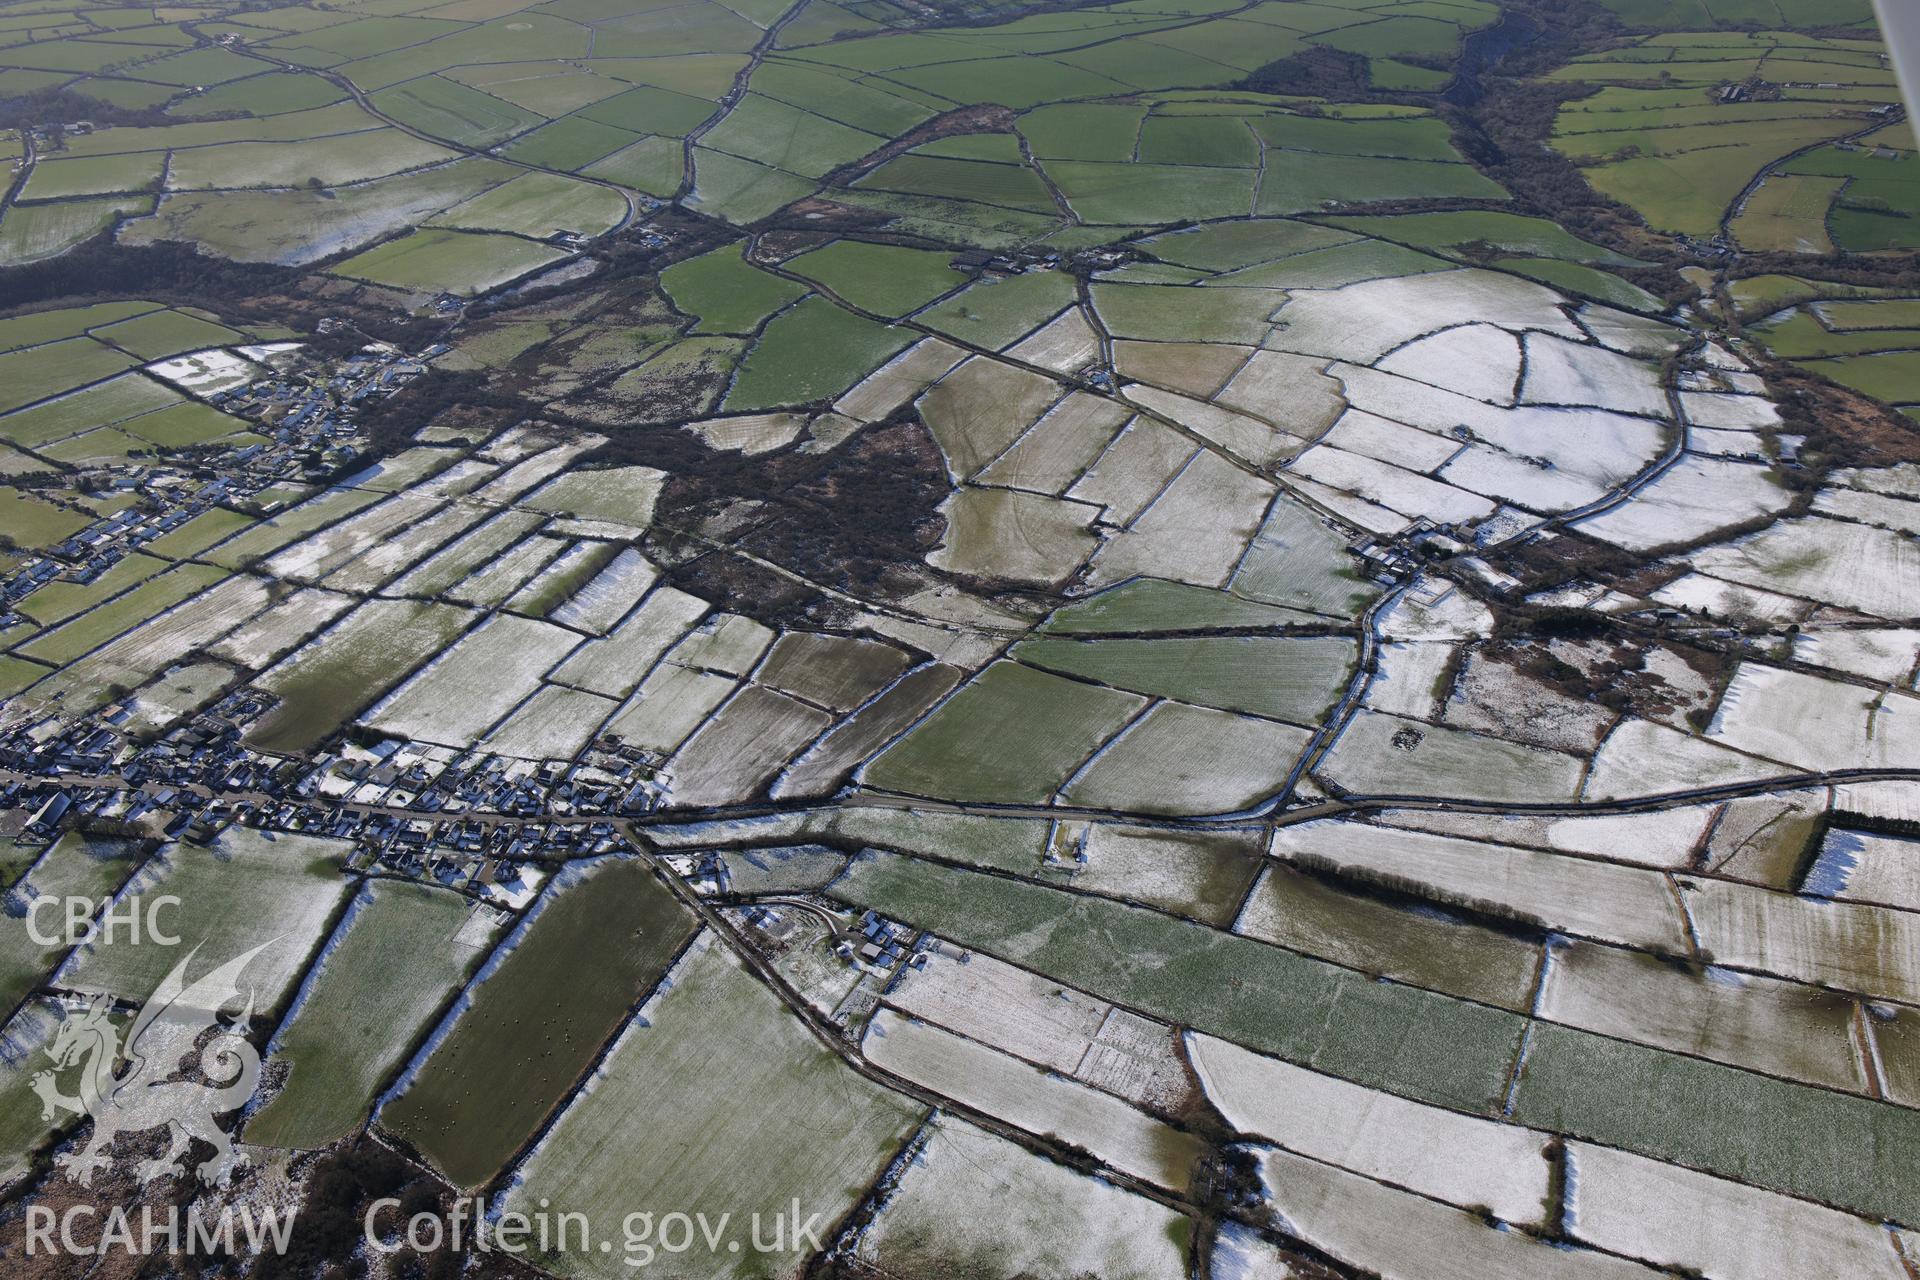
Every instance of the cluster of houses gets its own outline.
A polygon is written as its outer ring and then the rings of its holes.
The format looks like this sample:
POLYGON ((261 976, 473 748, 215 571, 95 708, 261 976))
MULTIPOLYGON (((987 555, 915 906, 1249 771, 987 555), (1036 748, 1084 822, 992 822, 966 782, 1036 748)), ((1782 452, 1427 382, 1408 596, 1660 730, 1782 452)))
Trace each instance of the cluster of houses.
POLYGON ((315 759, 292 788, 297 797, 410 810, 430 814, 486 813, 522 817, 538 814, 573 816, 645 814, 659 807, 665 787, 653 755, 624 746, 616 737, 599 740, 578 761, 538 761, 426 744, 385 740, 368 747, 350 743, 315 759))
POLYGON ((22 143, 22 154, 11 158, 10 172, 16 175, 26 166, 28 154, 37 155, 65 150, 67 136, 82 136, 93 133, 96 125, 91 121, 77 121, 65 124, 57 123, 29 126, 22 129, 0 130, 0 143, 17 139, 22 143))
POLYGON ((955 254, 949 262, 953 269, 973 274, 1012 275, 1055 269, 1061 264, 1061 254, 1056 251, 1017 250, 998 252, 981 249, 972 249, 955 254))
POLYGON ((177 529, 215 505, 270 513, 278 500, 259 496, 274 484, 322 480, 336 475, 362 455, 366 441, 353 419, 353 407, 372 397, 393 394, 425 372, 429 361, 451 349, 439 343, 411 358, 388 344, 374 344, 334 368, 318 364, 298 372, 281 371, 209 397, 212 404, 271 431, 271 440, 229 452, 218 459, 222 475, 205 480, 204 459, 197 460, 194 472, 164 462, 117 465, 94 478, 104 488, 138 495, 139 501, 101 519, 38 555, 30 556, 0 583, 0 628, 22 622, 13 607, 41 587, 56 581, 88 584, 132 552, 177 529))
POLYGON ((512 908, 531 898, 547 863, 625 847, 614 818, 653 809, 661 798, 650 758, 612 741, 597 743, 593 760, 574 764, 528 761, 412 743, 350 744, 306 762, 261 754, 244 745, 243 728, 270 705, 259 692, 244 688, 149 742, 127 731, 138 720, 135 701, 120 701, 86 717, 26 719, 0 730, 0 768, 24 777, 0 787, 0 838, 49 839, 75 821, 128 835, 206 841, 231 824, 353 840, 359 864, 467 890, 512 908))
MULTIPOLYGON (((75 825, 133 836, 204 841, 233 824, 353 840, 357 863, 447 884, 512 907, 531 899, 548 863, 623 847, 615 819, 657 809, 669 784, 656 756, 611 736, 597 741, 574 762, 530 761, 412 743, 350 744, 312 760, 292 760, 255 751, 245 744, 245 728, 272 707, 269 697, 246 686, 181 722, 159 717, 136 695, 87 714, 30 714, 22 703, 0 728, 0 789, 0 837, 42 842, 75 825)), ((130 554, 218 506, 269 515, 279 500, 273 486, 292 480, 328 480, 340 475, 365 447, 354 409, 402 389, 451 348, 439 343, 413 355, 377 342, 335 363, 298 356, 292 343, 242 350, 236 364, 265 365, 250 381, 202 397, 250 424, 267 441, 210 458, 140 460, 102 473, 99 483, 138 499, 23 563, 0 581, 0 623, 23 620, 15 608, 49 582, 90 583, 130 554)))
POLYGON ((37 555, 30 556, 0 583, 0 628, 23 621, 12 608, 41 587, 59 580, 82 585, 93 581, 133 551, 177 529, 202 512, 234 497, 234 482, 224 478, 202 483, 174 473, 151 468, 122 468, 111 479, 114 489, 137 491, 145 501, 110 514, 37 555))
POLYGON ((393 395, 426 373, 430 361, 452 349, 445 344, 435 344, 413 357, 390 344, 375 342, 336 365, 314 363, 292 370, 277 370, 270 375, 209 396, 209 402, 229 413, 255 423, 259 433, 270 435, 270 442, 237 451, 222 460, 228 469, 263 480, 319 479, 335 475, 360 457, 366 446, 364 434, 354 421, 353 409, 372 399, 393 395))
MULTIPOLYGON (((745 902, 738 907, 740 921, 770 949, 777 952, 793 945, 825 945, 843 964, 878 982, 874 995, 905 967, 923 968, 935 952, 967 960, 965 951, 867 908, 849 929, 836 909, 809 896, 783 896, 776 899, 745 902), (827 935, 798 935, 798 920, 810 915, 827 925, 827 935)), ((701 896, 728 899, 735 893, 728 860, 715 850, 668 856, 667 860, 701 896)))
POLYGON ((890 972, 911 959, 925 964, 925 949, 917 945, 922 936, 911 926, 885 918, 871 909, 866 909, 857 922, 855 935, 837 941, 834 952, 850 963, 854 961, 873 968, 890 972))

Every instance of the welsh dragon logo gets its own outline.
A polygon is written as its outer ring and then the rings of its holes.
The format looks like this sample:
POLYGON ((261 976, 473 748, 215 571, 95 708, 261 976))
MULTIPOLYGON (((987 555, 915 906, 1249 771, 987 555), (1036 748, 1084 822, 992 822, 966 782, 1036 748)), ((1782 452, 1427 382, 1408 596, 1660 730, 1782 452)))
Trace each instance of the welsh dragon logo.
POLYGON ((93 1134, 83 1149, 58 1156, 54 1162, 81 1185, 90 1185, 94 1172, 112 1162, 107 1153, 117 1135, 166 1128, 172 1133, 169 1149, 161 1156, 140 1162, 137 1172, 142 1182, 187 1172, 184 1159, 192 1140, 199 1139, 215 1148, 215 1156, 201 1165, 197 1174, 203 1183, 225 1185, 234 1170, 248 1163, 214 1119, 246 1104, 258 1085, 261 1062, 242 1032, 254 1009, 251 992, 234 1021, 222 1022, 222 1012, 241 1000, 240 977, 269 941, 189 983, 185 972, 199 950, 196 946, 170 972, 134 1018, 123 1043, 109 996, 101 996, 64 1015, 46 1051, 55 1067, 35 1073, 31 1084, 43 1102, 42 1119, 51 1121, 62 1112, 93 1119, 93 1134), (181 1063, 197 1047, 201 1080, 180 1078, 181 1063), (78 1066, 78 1094, 62 1093, 58 1075, 78 1066))

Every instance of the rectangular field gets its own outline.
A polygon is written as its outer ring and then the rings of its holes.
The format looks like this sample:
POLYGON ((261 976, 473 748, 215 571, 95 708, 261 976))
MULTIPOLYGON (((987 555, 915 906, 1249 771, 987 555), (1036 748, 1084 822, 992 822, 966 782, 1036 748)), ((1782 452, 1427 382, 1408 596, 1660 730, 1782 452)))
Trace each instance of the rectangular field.
MULTIPOLYGON (((597 1236, 612 1236, 633 1205, 673 1203, 691 1214, 771 1217, 794 1206, 829 1223, 839 1220, 879 1173, 921 1113, 919 1106, 853 1073, 825 1050, 709 932, 701 936, 623 1031, 594 1077, 518 1171, 506 1207, 529 1212, 541 1204, 586 1215, 597 1236)), ((803 1257, 792 1246, 771 1254, 688 1253, 686 1273, 716 1280, 794 1274, 803 1257)), ((562 1275, 611 1279, 633 1273, 619 1258, 578 1250, 539 1259, 562 1275)))
POLYGON ((379 1125, 409 1140, 456 1185, 475 1188, 491 1179, 517 1152, 593 1061, 601 1046, 626 1017, 638 992, 649 990, 695 930, 695 923, 644 864, 610 859, 566 871, 550 884, 546 896, 477 979, 378 1114, 379 1125), (516 1082, 510 1091, 497 1087, 503 1077, 516 1082))

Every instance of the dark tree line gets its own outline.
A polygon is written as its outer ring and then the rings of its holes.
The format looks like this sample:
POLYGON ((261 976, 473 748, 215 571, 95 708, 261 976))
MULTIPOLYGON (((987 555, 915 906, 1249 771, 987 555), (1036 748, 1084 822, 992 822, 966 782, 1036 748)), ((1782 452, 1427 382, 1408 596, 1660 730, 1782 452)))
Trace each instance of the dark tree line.
POLYGON ((169 296, 202 301, 216 309, 230 312, 235 301, 288 289, 302 274, 298 269, 253 263, 242 263, 198 253, 192 246, 174 241, 134 247, 116 244, 103 235, 56 258, 0 269, 0 302, 9 308, 26 308, 35 304, 74 305, 96 299, 169 296))
MULTIPOLYGON (((116 126, 156 126, 181 124, 182 117, 170 115, 160 107, 134 108, 119 106, 63 88, 53 88, 0 97, 0 128, 23 129, 55 126, 83 121, 116 126)), ((194 118, 200 120, 244 115, 239 110, 194 118)))

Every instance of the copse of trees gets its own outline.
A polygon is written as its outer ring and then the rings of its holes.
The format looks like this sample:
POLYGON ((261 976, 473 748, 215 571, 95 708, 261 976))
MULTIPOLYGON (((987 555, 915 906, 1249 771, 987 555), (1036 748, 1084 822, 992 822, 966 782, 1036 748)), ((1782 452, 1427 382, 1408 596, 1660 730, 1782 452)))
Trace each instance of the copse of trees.
POLYGON ((1280 95, 1300 95, 1347 101, 1372 99, 1375 95, 1368 78, 1368 60, 1363 56, 1323 46, 1310 46, 1297 53, 1260 67, 1233 87, 1241 90, 1280 95))
POLYGON ((431 368, 398 394, 370 400, 357 412, 356 421, 368 434, 370 451, 380 456, 408 447, 416 433, 447 411, 457 408, 490 409, 507 418, 530 417, 531 409, 514 396, 491 389, 486 373, 477 370, 457 371, 431 368))

